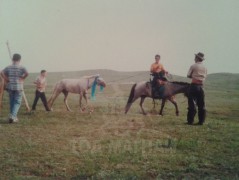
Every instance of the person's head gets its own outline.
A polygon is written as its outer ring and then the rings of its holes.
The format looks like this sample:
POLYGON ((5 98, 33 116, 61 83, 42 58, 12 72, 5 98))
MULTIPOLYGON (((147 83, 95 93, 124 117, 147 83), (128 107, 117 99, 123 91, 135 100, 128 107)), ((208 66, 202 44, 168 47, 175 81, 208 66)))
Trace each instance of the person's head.
POLYGON ((202 62, 204 59, 204 54, 200 52, 196 54, 195 55, 195 62, 202 62))
POLYGON ((41 70, 40 74, 41 72, 41 76, 46 77, 47 73, 47 71, 45 70, 41 70))
POLYGON ((160 60, 160 55, 156 54, 158 55, 155 55, 155 60, 157 64, 160 60))
POLYGON ((12 58, 12 61, 15 62, 20 62, 21 58, 21 55, 19 54, 14 54, 12 58))

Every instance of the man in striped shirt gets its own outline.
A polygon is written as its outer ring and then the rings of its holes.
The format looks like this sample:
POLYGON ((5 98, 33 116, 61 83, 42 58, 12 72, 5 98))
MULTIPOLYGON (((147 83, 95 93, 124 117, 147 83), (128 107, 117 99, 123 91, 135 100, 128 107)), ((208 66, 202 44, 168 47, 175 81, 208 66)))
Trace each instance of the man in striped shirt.
POLYGON ((7 83, 7 87, 6 88, 9 94, 10 110, 9 119, 9 123, 17 122, 18 120, 17 116, 19 109, 20 108, 22 99, 23 83, 25 79, 28 75, 26 68, 20 65, 21 55, 19 54, 14 54, 12 60, 12 65, 6 67, 2 72, 2 74, 4 78, 7 83))

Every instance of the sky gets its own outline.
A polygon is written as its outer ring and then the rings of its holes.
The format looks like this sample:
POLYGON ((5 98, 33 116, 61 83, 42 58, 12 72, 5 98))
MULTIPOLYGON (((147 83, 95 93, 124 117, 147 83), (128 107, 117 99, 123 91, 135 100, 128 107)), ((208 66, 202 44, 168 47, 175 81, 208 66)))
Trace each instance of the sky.
POLYGON ((194 62, 194 53, 203 52, 205 55, 205 63, 209 74, 221 72, 239 73, 239 0, 194 0, 0 0, 0 70, 11 63, 6 44, 8 40, 12 53, 19 53, 23 56, 21 63, 27 68, 29 72, 39 72, 42 68, 50 72, 63 71, 75 71, 93 69, 108 69, 120 71, 136 71, 149 70, 150 65, 154 62, 154 57, 157 53, 161 55, 161 62, 168 71, 172 74, 186 76, 188 69, 194 62))

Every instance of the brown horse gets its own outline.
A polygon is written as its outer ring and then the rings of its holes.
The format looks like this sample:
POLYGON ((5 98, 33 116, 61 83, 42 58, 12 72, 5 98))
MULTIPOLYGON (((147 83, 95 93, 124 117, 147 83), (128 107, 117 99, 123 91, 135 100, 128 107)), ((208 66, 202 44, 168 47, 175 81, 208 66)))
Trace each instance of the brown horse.
MULTIPOLYGON (((163 109, 166 101, 168 100, 173 103, 176 109, 176 115, 179 115, 178 107, 176 102, 174 99, 174 95, 181 93, 184 93, 186 97, 187 95, 187 93, 190 86, 190 84, 185 82, 167 82, 164 86, 164 90, 162 96, 162 100, 161 109, 159 113, 161 116, 163 113, 163 109)), ((140 108, 141 108, 143 114, 146 115, 146 113, 143 108, 143 103, 146 97, 148 97, 152 98, 152 87, 150 83, 148 82, 143 81, 133 85, 129 96, 128 101, 125 108, 125 113, 126 115, 133 103, 133 102, 139 98, 141 98, 140 104, 140 108)))

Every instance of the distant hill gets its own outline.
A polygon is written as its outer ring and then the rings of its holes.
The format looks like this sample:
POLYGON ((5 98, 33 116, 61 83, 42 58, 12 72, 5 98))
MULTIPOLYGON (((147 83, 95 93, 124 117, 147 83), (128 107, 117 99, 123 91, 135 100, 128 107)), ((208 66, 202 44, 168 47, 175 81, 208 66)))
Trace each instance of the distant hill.
POLYGON ((219 88, 223 88, 228 89, 226 88, 233 89, 238 89, 239 91, 239 74, 227 73, 216 73, 214 74, 209 74, 207 78, 206 85, 211 86, 217 87, 219 88))

